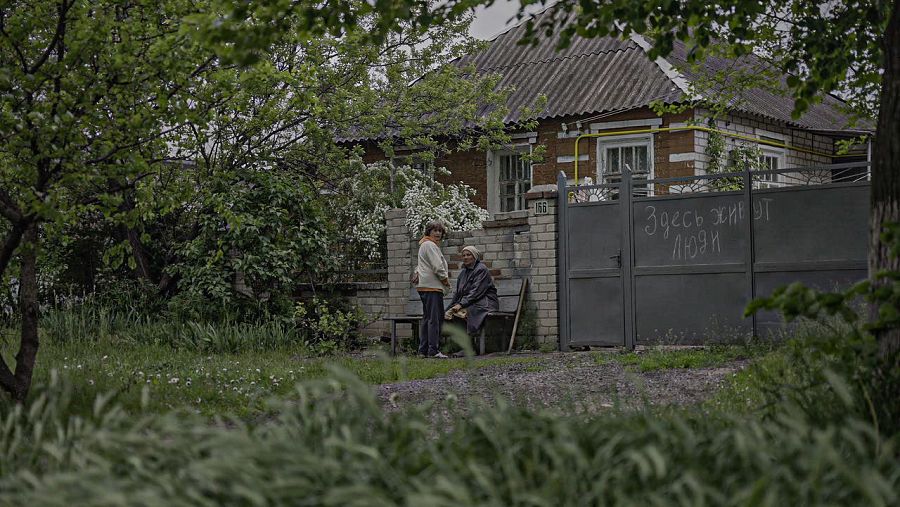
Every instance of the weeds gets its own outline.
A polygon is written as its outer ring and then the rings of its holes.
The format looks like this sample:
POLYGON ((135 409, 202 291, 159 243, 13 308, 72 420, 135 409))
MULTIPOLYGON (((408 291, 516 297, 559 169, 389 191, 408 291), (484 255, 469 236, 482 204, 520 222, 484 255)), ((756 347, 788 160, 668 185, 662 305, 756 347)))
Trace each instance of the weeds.
POLYGON ((631 370, 644 372, 675 368, 706 368, 720 366, 730 362, 757 357, 770 348, 761 346, 712 345, 707 347, 682 349, 662 348, 653 348, 631 352, 595 352, 594 356, 598 364, 607 364, 613 362, 622 364, 631 370))
MULTIPOLYGON (((228 413, 244 417, 255 415, 264 410, 264 401, 272 396, 287 396, 298 381, 325 377, 328 365, 339 365, 372 385, 408 380, 432 378, 470 367, 477 368, 506 364, 532 364, 538 360, 533 357, 507 357, 468 361, 464 359, 436 360, 409 358, 390 359, 384 356, 342 354, 329 357, 309 357, 305 347, 247 351, 231 354, 211 353, 189 348, 177 349, 167 345, 99 341, 46 342, 39 352, 34 382, 48 383, 55 371, 71 385, 72 404, 82 414, 90 412, 96 393, 116 393, 116 402, 131 413, 139 411, 145 389, 150 396, 148 411, 165 412, 172 409, 184 409, 210 416, 228 413)), ((13 347, 0 347, 0 352, 9 360, 13 359, 13 347)))

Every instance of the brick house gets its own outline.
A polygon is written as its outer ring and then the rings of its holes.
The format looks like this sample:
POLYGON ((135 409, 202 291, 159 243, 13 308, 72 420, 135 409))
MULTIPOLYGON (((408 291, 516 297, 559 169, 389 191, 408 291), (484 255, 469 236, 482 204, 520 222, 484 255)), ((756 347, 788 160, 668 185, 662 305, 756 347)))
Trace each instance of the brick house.
MULTIPOLYGON (((435 163, 451 170, 447 182, 464 182, 476 190, 475 202, 495 214, 521 210, 527 205, 524 196, 533 185, 554 184, 560 170, 572 177, 575 167, 575 140, 580 134, 630 132, 660 128, 680 128, 692 124, 707 125, 708 112, 698 106, 677 114, 656 115, 650 103, 702 103, 689 85, 700 77, 679 72, 686 59, 686 48, 678 42, 669 58, 652 61, 645 55, 650 46, 639 35, 625 41, 607 37, 591 39, 575 38, 567 49, 556 51, 557 37, 545 38, 536 46, 516 44, 525 31, 522 24, 496 37, 484 51, 456 62, 462 65, 473 64, 478 72, 501 74, 500 86, 515 87, 507 103, 510 112, 504 121, 515 126, 521 108, 532 103, 540 94, 547 97, 546 107, 537 115, 538 127, 532 131, 512 131, 512 144, 498 150, 456 152, 438 158, 435 163), (547 148, 542 163, 530 163, 520 158, 540 144, 547 148)), ((728 150, 750 138, 783 146, 760 144, 763 166, 775 169, 866 159, 866 146, 862 146, 849 158, 835 156, 837 141, 854 137, 868 129, 847 129, 848 118, 841 110, 843 101, 828 95, 799 119, 792 119, 793 100, 765 90, 744 90, 727 116, 717 120, 712 127, 722 132, 728 150), (745 138, 728 137, 728 132, 745 138)), ((628 133, 580 140, 578 147, 578 170, 581 177, 588 176, 598 182, 616 181, 626 163, 638 177, 659 178, 704 174, 708 163, 707 144, 710 134, 699 129, 650 133, 628 133)), ((386 158, 374 142, 360 141, 365 149, 365 161, 372 162, 386 158)), ((727 70, 735 62, 711 56, 704 65, 708 72, 727 70)), ((399 156, 414 160, 415 149, 397 152, 399 156)))

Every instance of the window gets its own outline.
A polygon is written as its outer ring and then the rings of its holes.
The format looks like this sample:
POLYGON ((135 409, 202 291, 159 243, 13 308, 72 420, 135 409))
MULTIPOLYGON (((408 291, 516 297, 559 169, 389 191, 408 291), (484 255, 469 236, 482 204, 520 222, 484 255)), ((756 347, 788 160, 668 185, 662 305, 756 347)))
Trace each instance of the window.
MULTIPOLYGON (((759 159, 760 170, 765 171, 771 171, 783 169, 784 152, 781 150, 766 148, 761 149, 759 159)), ((769 174, 759 174, 754 179, 754 188, 774 188, 784 186, 784 174, 778 173, 771 173, 769 174)))
POLYGON ((498 168, 497 175, 499 194, 499 212, 507 212, 525 209, 525 203, 524 196, 531 187, 532 177, 531 162, 524 159, 521 152, 501 152, 496 155, 495 162, 498 168))
POLYGON ((631 171, 633 179, 633 192, 635 196, 644 196, 651 195, 651 188, 645 181, 653 178, 653 149, 652 136, 617 136, 616 137, 598 138, 598 181, 602 183, 617 183, 621 181, 623 171, 627 168, 631 171))
POLYGON ((412 154, 395 156, 391 160, 395 167, 407 165, 416 170, 424 174, 434 174, 434 162, 433 157, 428 156, 425 154, 414 153, 412 154))

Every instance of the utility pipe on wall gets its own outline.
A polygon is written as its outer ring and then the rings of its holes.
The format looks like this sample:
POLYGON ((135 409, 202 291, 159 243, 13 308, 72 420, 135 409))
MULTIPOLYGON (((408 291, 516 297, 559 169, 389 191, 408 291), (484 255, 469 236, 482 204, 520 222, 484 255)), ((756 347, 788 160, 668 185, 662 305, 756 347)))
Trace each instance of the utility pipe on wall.
POLYGON ((710 133, 718 133, 724 136, 734 138, 751 141, 760 144, 777 147, 810 154, 827 157, 833 157, 834 153, 826 153, 767 140, 707 127, 697 126, 686 126, 680 127, 651 128, 636 130, 618 131, 580 135, 575 139, 574 166, 574 184, 578 185, 579 163, 579 141, 584 138, 595 138, 619 135, 654 133, 682 131, 700 131, 710 133))

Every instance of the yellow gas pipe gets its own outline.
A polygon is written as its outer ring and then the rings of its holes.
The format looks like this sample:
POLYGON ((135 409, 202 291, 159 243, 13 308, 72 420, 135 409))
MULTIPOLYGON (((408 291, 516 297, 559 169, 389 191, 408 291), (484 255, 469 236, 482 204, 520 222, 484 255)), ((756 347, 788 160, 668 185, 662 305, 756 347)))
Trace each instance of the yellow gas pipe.
POLYGON ((817 151, 753 137, 701 126, 686 126, 682 127, 653 128, 637 130, 619 131, 579 135, 575 140, 574 181, 576 186, 578 183, 578 155, 579 141, 584 138, 594 138, 618 135, 653 133, 695 130, 710 133, 718 133, 724 136, 751 141, 761 144, 788 149, 820 156, 832 157, 835 155, 817 151))

